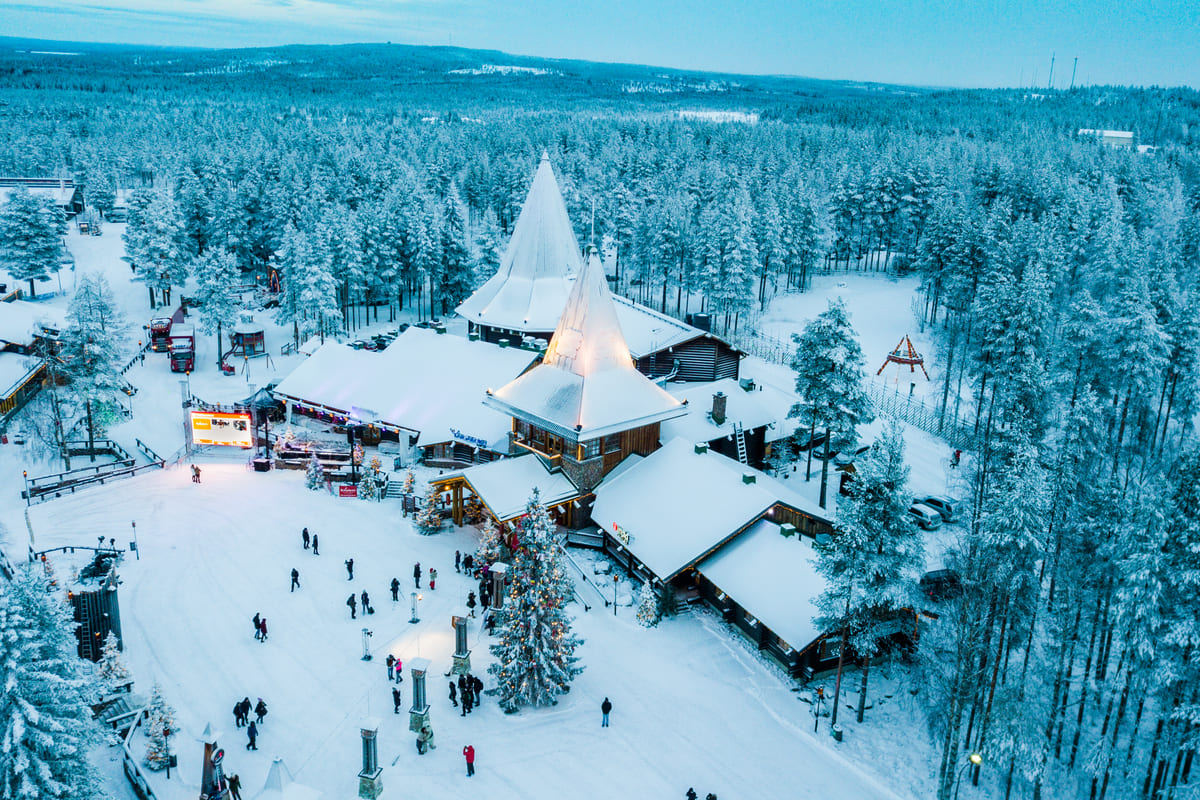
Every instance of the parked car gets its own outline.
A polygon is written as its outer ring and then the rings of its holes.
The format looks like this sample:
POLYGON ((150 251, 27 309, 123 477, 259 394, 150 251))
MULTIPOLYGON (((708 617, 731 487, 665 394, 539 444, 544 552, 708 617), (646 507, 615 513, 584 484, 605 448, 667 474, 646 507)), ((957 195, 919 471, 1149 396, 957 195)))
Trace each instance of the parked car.
POLYGON ((931 531, 940 528, 943 522, 942 517, 939 512, 928 506, 921 503, 914 503, 909 509, 909 513, 912 517, 915 523, 923 529, 931 531))
POLYGON ((852 451, 844 451, 837 454, 833 460, 835 464, 840 466, 853 463, 861 456, 871 449, 871 445, 864 445, 852 451))
POLYGON ((941 569, 928 572, 921 578, 919 586, 923 594, 935 602, 960 596, 963 589, 960 575, 954 569, 941 569))
POLYGON ((945 523, 955 523, 958 519, 961 506, 960 501, 943 495, 930 494, 915 498, 915 502, 928 506, 938 512, 945 523))

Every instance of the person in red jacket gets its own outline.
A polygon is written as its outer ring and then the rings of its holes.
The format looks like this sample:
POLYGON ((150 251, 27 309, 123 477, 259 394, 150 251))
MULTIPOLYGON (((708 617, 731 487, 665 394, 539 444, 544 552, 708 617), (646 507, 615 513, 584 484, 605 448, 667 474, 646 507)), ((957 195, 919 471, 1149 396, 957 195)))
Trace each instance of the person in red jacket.
POLYGON ((474 769, 475 751, 472 745, 468 745, 463 748, 463 753, 466 761, 467 771, 467 776, 469 777, 474 775, 474 769))

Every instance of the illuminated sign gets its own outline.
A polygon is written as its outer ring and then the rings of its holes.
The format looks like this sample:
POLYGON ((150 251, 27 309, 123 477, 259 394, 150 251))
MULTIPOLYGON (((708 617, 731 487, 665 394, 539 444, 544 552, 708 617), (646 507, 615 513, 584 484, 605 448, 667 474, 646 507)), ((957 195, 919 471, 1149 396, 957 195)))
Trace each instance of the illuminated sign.
POLYGON ((451 429, 452 438, 481 449, 489 449, 489 444, 486 440, 476 437, 468 435, 456 429, 451 429))
POLYGON ((633 536, 627 530, 615 523, 613 523, 614 534, 616 539, 622 544, 627 546, 631 543, 633 536))
POLYGON ((251 419, 249 413, 235 413, 191 411, 190 416, 193 443, 200 445, 215 445, 248 448, 253 446, 251 431, 251 419))

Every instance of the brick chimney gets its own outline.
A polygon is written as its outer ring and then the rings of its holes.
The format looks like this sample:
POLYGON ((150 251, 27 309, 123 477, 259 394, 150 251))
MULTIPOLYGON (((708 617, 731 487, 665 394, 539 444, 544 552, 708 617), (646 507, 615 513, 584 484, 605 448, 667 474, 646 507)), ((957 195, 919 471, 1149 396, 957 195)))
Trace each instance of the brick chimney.
POLYGON ((714 422, 719 425, 724 424, 726 417, 727 396, 722 392, 718 391, 713 395, 713 399, 711 417, 714 422))

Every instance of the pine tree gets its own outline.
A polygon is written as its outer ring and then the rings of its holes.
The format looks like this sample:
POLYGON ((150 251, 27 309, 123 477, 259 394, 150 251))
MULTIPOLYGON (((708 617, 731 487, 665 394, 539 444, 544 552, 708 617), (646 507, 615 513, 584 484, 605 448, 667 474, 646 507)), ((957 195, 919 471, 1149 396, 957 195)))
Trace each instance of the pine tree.
POLYGON ((325 482, 323 468, 318 459, 316 452, 314 450, 311 454, 306 471, 306 487, 311 490, 319 490, 324 488, 325 482))
POLYGON ((419 532, 425 535, 435 534, 440 530, 442 519, 441 513, 437 506, 437 493, 430 487, 419 499, 415 522, 419 532))
POLYGON ((789 418, 799 418, 810 425, 813 434, 821 428, 826 432, 821 476, 820 505, 824 509, 826 502, 831 439, 835 434, 851 444, 855 441, 855 426, 872 421, 874 416, 862 385, 864 358, 844 305, 840 300, 830 300, 827 310, 811 321, 801 334, 792 335, 797 349, 791 365, 796 374, 795 389, 801 399, 789 412, 789 418))
POLYGON ((137 280, 147 285, 151 308, 156 306, 156 289, 162 293, 163 304, 170 304, 171 286, 182 286, 187 278, 190 255, 179 206, 170 194, 158 189, 136 193, 136 201, 131 201, 129 221, 124 237, 127 259, 133 265, 137 280))
POLYGON ((99 736, 88 705, 93 683, 84 675, 76 650, 71 613, 51 587, 40 565, 19 566, 13 580, 0 591, 0 797, 4 800, 89 800, 105 796, 88 756, 99 736))
POLYGON ((415 476, 412 470, 407 470, 403 483, 402 490, 404 494, 413 494, 415 487, 415 476))
POLYGON ((442 204, 441 251, 441 267, 440 271, 443 309, 443 313, 447 313, 465 299, 475 287, 475 273, 468 245, 465 212, 456 187, 451 183, 442 204))
POLYGON ((357 495, 360 499, 373 500, 378 500, 380 496, 379 486, 380 482, 380 471, 381 463, 377 457, 373 457, 369 465, 363 469, 358 486, 357 495))
POLYGON ((207 250, 195 263, 193 271, 197 284, 197 298, 200 302, 198 311, 201 331, 217 336, 217 359, 223 355, 223 328, 236 323, 240 304, 232 289, 239 277, 235 255, 232 251, 223 248, 207 250))
POLYGON ((110 630, 103 643, 101 658, 98 665, 98 676, 110 693, 132 681, 132 675, 124 662, 121 654, 119 641, 113 632, 110 630))
POLYGON ((66 233, 66 221, 61 211, 47 198, 38 198, 22 185, 11 192, 7 200, 0 208, 0 266, 10 273, 14 279, 28 281, 31 297, 36 296, 35 281, 46 279, 60 268, 60 261, 64 251, 62 238, 66 233))
POLYGON ((146 733, 148 740, 147 749, 143 763, 152 770, 161 770, 168 766, 170 751, 170 737, 178 731, 173 708, 166 702, 159 686, 155 684, 149 704, 147 715, 147 728, 146 733))
POLYGON ((500 532, 489 513, 485 518, 480 537, 480 542, 477 552, 478 560, 482 563, 489 564, 499 560, 503 557, 503 545, 500 532))
POLYGON ((636 618, 643 627, 656 627, 661 617, 661 609, 658 594, 651 585, 651 581, 647 580, 643 583, 639 592, 636 618))
POLYGON ((526 705, 537 707, 556 704, 558 695, 569 692, 569 684, 583 669, 576 665, 575 649, 583 642, 571 631, 571 621, 566 612, 566 604, 571 596, 570 580, 562 563, 553 525, 545 508, 541 505, 539 492, 535 489, 518 524, 517 546, 512 555, 508 595, 503 608, 499 610, 498 630, 499 642, 490 648, 497 662, 489 666, 489 672, 495 677, 501 706, 509 714, 526 705))

